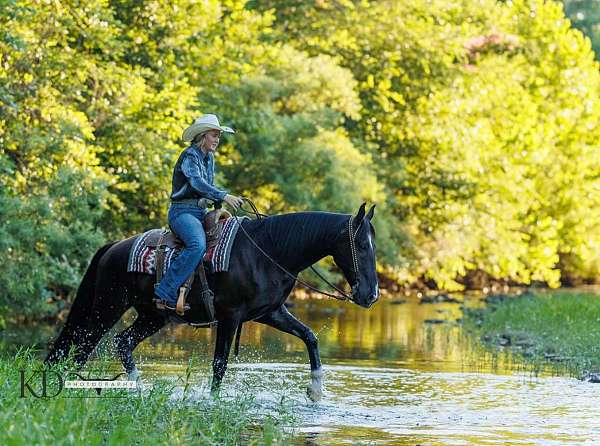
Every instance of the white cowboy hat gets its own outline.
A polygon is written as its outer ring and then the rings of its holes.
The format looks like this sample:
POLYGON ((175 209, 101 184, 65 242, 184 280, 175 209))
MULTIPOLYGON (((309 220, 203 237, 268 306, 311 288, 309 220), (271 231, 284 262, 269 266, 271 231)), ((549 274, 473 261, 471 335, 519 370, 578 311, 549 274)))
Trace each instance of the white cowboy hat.
POLYGON ((195 136, 206 131, 211 130, 218 130, 222 132, 235 133, 235 132, 232 128, 220 125, 217 116, 213 114, 206 114, 198 118, 197 118, 193 124, 184 130, 182 137, 183 141, 192 141, 195 136))

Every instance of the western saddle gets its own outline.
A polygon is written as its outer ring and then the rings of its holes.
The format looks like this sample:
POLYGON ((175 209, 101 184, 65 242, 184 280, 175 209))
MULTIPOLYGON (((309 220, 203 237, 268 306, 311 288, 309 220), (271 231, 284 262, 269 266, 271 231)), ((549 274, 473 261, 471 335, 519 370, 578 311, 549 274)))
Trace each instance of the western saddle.
MULTIPOLYGON (((183 317, 185 311, 186 301, 191 290, 197 290, 190 300, 195 303, 202 304, 207 324, 216 322, 214 306, 214 294, 210 289, 207 282, 204 264, 206 257, 199 264, 195 271, 189 276, 180 288, 176 308, 176 313, 183 317), (197 275, 201 285, 200 289, 197 287, 191 288, 197 275)), ((165 257, 165 252, 167 247, 172 248, 181 249, 185 246, 172 230, 165 230, 146 241, 147 245, 156 247, 156 258, 155 262, 156 272, 156 279, 155 288, 162 280, 165 257)), ((206 252, 210 253, 218 243, 220 239, 225 221, 232 216, 229 212, 223 209, 216 209, 207 213, 204 219, 204 226, 206 237, 206 252)), ((161 309, 161 304, 157 302, 157 308, 161 309)))

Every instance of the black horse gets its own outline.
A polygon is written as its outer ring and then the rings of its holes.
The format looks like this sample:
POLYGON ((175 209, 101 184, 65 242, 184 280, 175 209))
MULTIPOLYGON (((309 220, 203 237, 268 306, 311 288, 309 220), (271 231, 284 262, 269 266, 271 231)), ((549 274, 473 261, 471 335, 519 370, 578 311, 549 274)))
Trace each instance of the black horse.
MULTIPOLYGON (((325 256, 331 255, 352 288, 351 300, 362 307, 369 308, 379 297, 375 256, 375 235, 371 220, 374 214, 374 205, 366 215, 364 202, 356 215, 323 212, 302 212, 273 216, 260 220, 247 220, 242 223, 244 231, 239 230, 232 249, 229 271, 208 276, 210 287, 215 293, 215 307, 218 323, 213 365, 212 389, 217 391, 226 370, 230 348, 237 328, 242 322, 253 321, 265 324, 298 337, 306 344, 310 360, 312 381, 308 389, 309 397, 314 400, 321 398, 322 372, 316 336, 310 329, 288 312, 284 304, 296 281, 258 250, 249 237, 282 267, 296 275, 325 256)), ((137 318, 131 326, 114 338, 121 360, 131 380, 138 379, 139 375, 131 353, 141 341, 157 332, 169 321, 169 317, 152 304, 154 277, 146 274, 127 272, 128 255, 137 236, 105 245, 96 252, 83 278, 65 325, 51 349, 45 362, 53 363, 65 357, 74 345, 76 364, 83 366, 103 335, 119 320, 126 310, 133 306, 137 312, 137 318)))

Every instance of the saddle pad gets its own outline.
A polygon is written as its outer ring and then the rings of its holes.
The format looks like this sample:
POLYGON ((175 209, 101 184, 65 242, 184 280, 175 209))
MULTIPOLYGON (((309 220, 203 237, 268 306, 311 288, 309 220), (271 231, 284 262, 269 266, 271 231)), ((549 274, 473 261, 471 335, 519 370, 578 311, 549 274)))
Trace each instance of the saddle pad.
MULTIPOLYGON (((206 252, 203 261, 209 266, 208 273, 223 272, 228 271, 231 251, 239 226, 235 218, 228 218, 223 225, 221 236, 216 246, 206 252)), ((156 247, 150 247, 144 242, 148 237, 157 231, 162 233, 163 229, 152 229, 140 235, 135 241, 130 251, 127 270, 129 272, 137 272, 154 275, 156 272, 155 265, 156 247)), ((163 275, 165 274, 170 264, 177 256, 181 250, 177 248, 166 247, 165 252, 165 259, 163 269, 163 275)), ((241 217, 240 224, 244 219, 248 219, 248 217, 241 217)))

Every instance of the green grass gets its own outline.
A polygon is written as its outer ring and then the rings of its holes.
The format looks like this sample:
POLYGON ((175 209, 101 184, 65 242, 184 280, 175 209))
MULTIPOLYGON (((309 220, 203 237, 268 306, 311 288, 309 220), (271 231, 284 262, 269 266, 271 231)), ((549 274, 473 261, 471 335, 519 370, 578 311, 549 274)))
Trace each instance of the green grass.
MULTIPOLYGON (((86 395, 96 395, 93 391, 87 391, 65 389, 55 398, 36 398, 27 393, 27 398, 20 398, 21 389, 19 369, 30 371, 42 369, 42 364, 27 350, 11 357, 7 356, 0 358, 0 429, 3 445, 151 445, 158 444, 181 445, 288 444, 294 419, 290 409, 283 400, 268 412, 262 409, 250 394, 213 398, 203 392, 204 396, 193 395, 189 381, 190 373, 185 373, 182 398, 172 399, 174 384, 164 381, 145 392, 121 390, 111 390, 103 396, 121 395, 125 398, 81 398, 82 392, 86 395)), ((114 376, 114 373, 104 373, 107 365, 100 362, 85 368, 85 374, 96 377, 114 376)), ((64 362, 51 370, 59 372, 74 369, 64 362)), ((49 394, 54 393, 55 386, 50 386, 49 394)), ((38 391, 38 386, 32 384, 33 389, 38 391)))
POLYGON ((465 326, 479 335, 487 345, 503 349, 508 348, 522 357, 526 363, 533 365, 538 369, 546 368, 573 376, 581 376, 587 373, 600 371, 600 295, 572 293, 562 291, 545 294, 536 294, 526 293, 520 297, 501 298, 491 302, 483 309, 465 309, 465 326))

